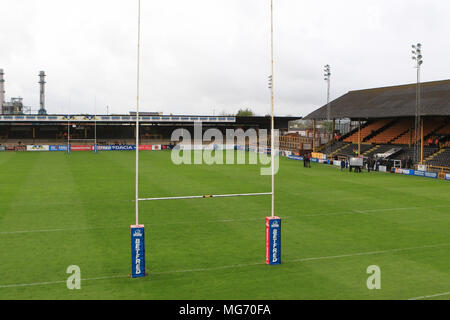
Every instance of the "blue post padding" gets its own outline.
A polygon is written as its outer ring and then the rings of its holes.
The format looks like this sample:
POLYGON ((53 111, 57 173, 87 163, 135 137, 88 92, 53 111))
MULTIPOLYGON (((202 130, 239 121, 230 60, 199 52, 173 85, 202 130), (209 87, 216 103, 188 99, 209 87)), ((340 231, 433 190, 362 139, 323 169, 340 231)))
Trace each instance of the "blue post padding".
POLYGON ((71 147, 70 143, 67 147, 67 152, 69 155, 71 151, 71 147))
POLYGON ((281 219, 278 217, 267 217, 266 220, 266 263, 272 265, 277 265, 281 264, 281 219))
POLYGON ((146 275, 145 268, 145 246, 144 229, 144 225, 131 225, 131 261, 132 269, 131 276, 132 278, 143 277, 146 275))

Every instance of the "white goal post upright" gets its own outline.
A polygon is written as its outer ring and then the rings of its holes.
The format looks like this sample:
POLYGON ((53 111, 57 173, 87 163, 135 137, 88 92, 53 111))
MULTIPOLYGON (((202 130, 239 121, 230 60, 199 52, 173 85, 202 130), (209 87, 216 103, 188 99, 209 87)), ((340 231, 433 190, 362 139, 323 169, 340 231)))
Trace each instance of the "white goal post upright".
POLYGON ((274 167, 275 157, 278 152, 274 147, 274 130, 275 132, 274 123, 274 64, 273 25, 273 0, 270 0, 270 44, 271 52, 270 56, 271 60, 271 73, 270 78, 271 100, 271 178, 271 217, 266 217, 265 226, 265 239, 266 237, 265 246, 266 264, 273 265, 281 264, 281 219, 275 215, 275 181, 274 177, 275 171, 274 167))
POLYGON ((69 99, 69 105, 67 115, 67 154, 70 154, 70 120, 70 109, 71 99, 69 99))
POLYGON ((136 99, 136 126, 135 130, 136 146, 136 179, 135 177, 136 182, 135 201, 136 221, 136 225, 139 225, 139 203, 138 199, 139 195, 139 188, 138 184, 139 180, 139 113, 140 91, 140 30, 141 8, 141 2, 142 1, 138 0, 138 33, 137 56, 137 77, 136 82, 137 86, 136 99))
POLYGON ((94 153, 97 153, 98 149, 97 144, 97 122, 96 120, 97 116, 96 111, 96 97, 95 95, 94 102, 94 153))
POLYGON ((140 39, 141 17, 141 1, 138 0, 138 15, 137 38, 137 67, 136 90, 136 123, 135 134, 136 140, 135 179, 135 225, 130 225, 131 245, 131 278, 146 277, 145 256, 145 248, 144 225, 139 225, 139 150, 139 113, 140 91, 140 39))
POLYGON ((94 139, 89 138, 83 139, 70 139, 70 129, 71 125, 76 128, 76 124, 72 123, 73 118, 70 114, 70 110, 68 110, 67 116, 67 143, 66 150, 69 155, 72 150, 94 151, 94 153, 98 153, 97 134, 97 127, 96 100, 95 96, 94 105, 94 116, 89 116, 88 121, 94 120, 94 139), (71 143, 77 143, 82 145, 80 146, 76 146, 72 147, 71 143), (92 142, 93 146, 91 147, 92 142))
POLYGON ((68 127, 67 134, 67 153, 70 154, 70 127, 69 114, 68 112, 68 116, 67 129, 68 127))
POLYGON ((271 210, 271 216, 274 217, 274 198, 275 194, 274 185, 274 161, 275 157, 274 146, 274 76, 273 78, 274 70, 274 65, 273 42, 273 0, 271 0, 271 174, 272 193, 271 210))

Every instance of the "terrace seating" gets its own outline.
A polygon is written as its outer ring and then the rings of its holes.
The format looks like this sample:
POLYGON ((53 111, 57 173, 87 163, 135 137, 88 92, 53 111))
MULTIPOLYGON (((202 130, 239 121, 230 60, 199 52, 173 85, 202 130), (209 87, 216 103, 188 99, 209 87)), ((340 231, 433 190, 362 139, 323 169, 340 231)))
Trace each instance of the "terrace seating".
MULTIPOLYGON (((410 146, 406 145, 404 145, 401 152, 395 155, 395 159, 400 159, 405 158, 405 159, 409 158, 413 159, 415 150, 414 145, 410 146)), ((425 147, 424 145, 424 159, 425 159, 431 155, 439 150, 439 148, 435 147, 425 147)))
POLYGON ((439 166, 449 167, 450 165, 450 149, 441 149, 439 153, 437 155, 427 162, 428 165, 439 166))
POLYGON ((324 148, 319 151, 326 154, 329 154, 337 150, 345 145, 346 145, 346 143, 342 141, 336 141, 331 145, 329 144, 324 147, 324 148))
MULTIPOLYGON (((425 138, 426 137, 435 134, 443 128, 445 127, 446 121, 444 121, 443 119, 433 120, 428 120, 428 119, 424 121, 424 130, 423 134, 425 138)), ((424 140, 424 145, 428 146, 429 145, 427 139, 424 140)))
MULTIPOLYGON (((332 154, 333 156, 338 155, 350 156, 354 156, 356 155, 355 150, 358 150, 358 144, 348 144, 348 145, 339 149, 335 149, 337 150, 332 154)), ((361 154, 365 154, 364 153, 374 147, 372 146, 374 145, 366 144, 361 144, 360 148, 361 154)))
POLYGON ((381 144, 386 144, 391 142, 403 135, 412 127, 413 123, 413 119, 401 119, 394 125, 389 127, 373 137, 367 141, 370 143, 381 144))
MULTIPOLYGON (((389 131, 386 130, 382 135, 375 137, 374 141, 376 141, 383 136, 394 135, 398 132, 404 130, 400 135, 385 143, 400 144, 413 144, 415 140, 415 136, 414 119, 404 119, 400 121, 389 131)), ((439 134, 446 132, 446 130, 450 130, 450 125, 447 124, 448 128, 445 126, 445 121, 441 119, 433 120, 426 119, 424 122, 423 134, 425 138, 424 141, 424 145, 429 146, 428 139, 425 137, 435 134, 439 134)), ((420 140, 420 135, 416 138, 420 140)))
MULTIPOLYGON (((373 133, 374 132, 380 129, 393 120, 391 119, 380 119, 382 120, 377 120, 366 125, 361 128, 361 141, 366 137, 373 133)), ((344 139, 345 142, 356 143, 358 143, 358 130, 356 130, 353 134, 344 139)))

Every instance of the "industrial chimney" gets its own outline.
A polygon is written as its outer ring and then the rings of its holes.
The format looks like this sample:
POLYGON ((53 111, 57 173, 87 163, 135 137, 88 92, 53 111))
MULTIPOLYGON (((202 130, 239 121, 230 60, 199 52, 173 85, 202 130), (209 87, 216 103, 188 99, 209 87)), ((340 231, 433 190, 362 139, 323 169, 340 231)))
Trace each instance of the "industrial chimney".
POLYGON ((5 99, 4 82, 4 77, 3 79, 4 73, 3 69, 0 69, 0 114, 3 113, 3 106, 5 99))
POLYGON ((39 80, 40 88, 40 108, 38 112, 38 114, 47 114, 45 107, 45 73, 44 71, 40 71, 39 75, 40 81, 39 80))

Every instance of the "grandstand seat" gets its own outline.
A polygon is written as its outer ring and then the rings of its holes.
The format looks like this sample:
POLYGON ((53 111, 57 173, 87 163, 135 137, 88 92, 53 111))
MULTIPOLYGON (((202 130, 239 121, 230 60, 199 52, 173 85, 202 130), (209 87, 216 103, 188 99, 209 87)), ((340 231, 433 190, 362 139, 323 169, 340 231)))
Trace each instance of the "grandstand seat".
MULTIPOLYGON (((372 133, 378 130, 393 120, 391 119, 379 119, 381 120, 376 120, 373 122, 369 123, 361 128, 361 141, 372 133)), ((358 130, 356 130, 353 134, 343 140, 346 142, 353 143, 358 143, 358 130)))
POLYGON ((381 144, 385 144, 393 142, 396 139, 403 135, 412 127, 413 123, 413 119, 401 119, 394 125, 389 127, 373 137, 367 141, 370 143, 381 144))
POLYGON ((444 151, 438 154, 429 161, 427 161, 427 164, 435 166, 439 166, 448 167, 450 164, 450 149, 444 149, 444 151))

